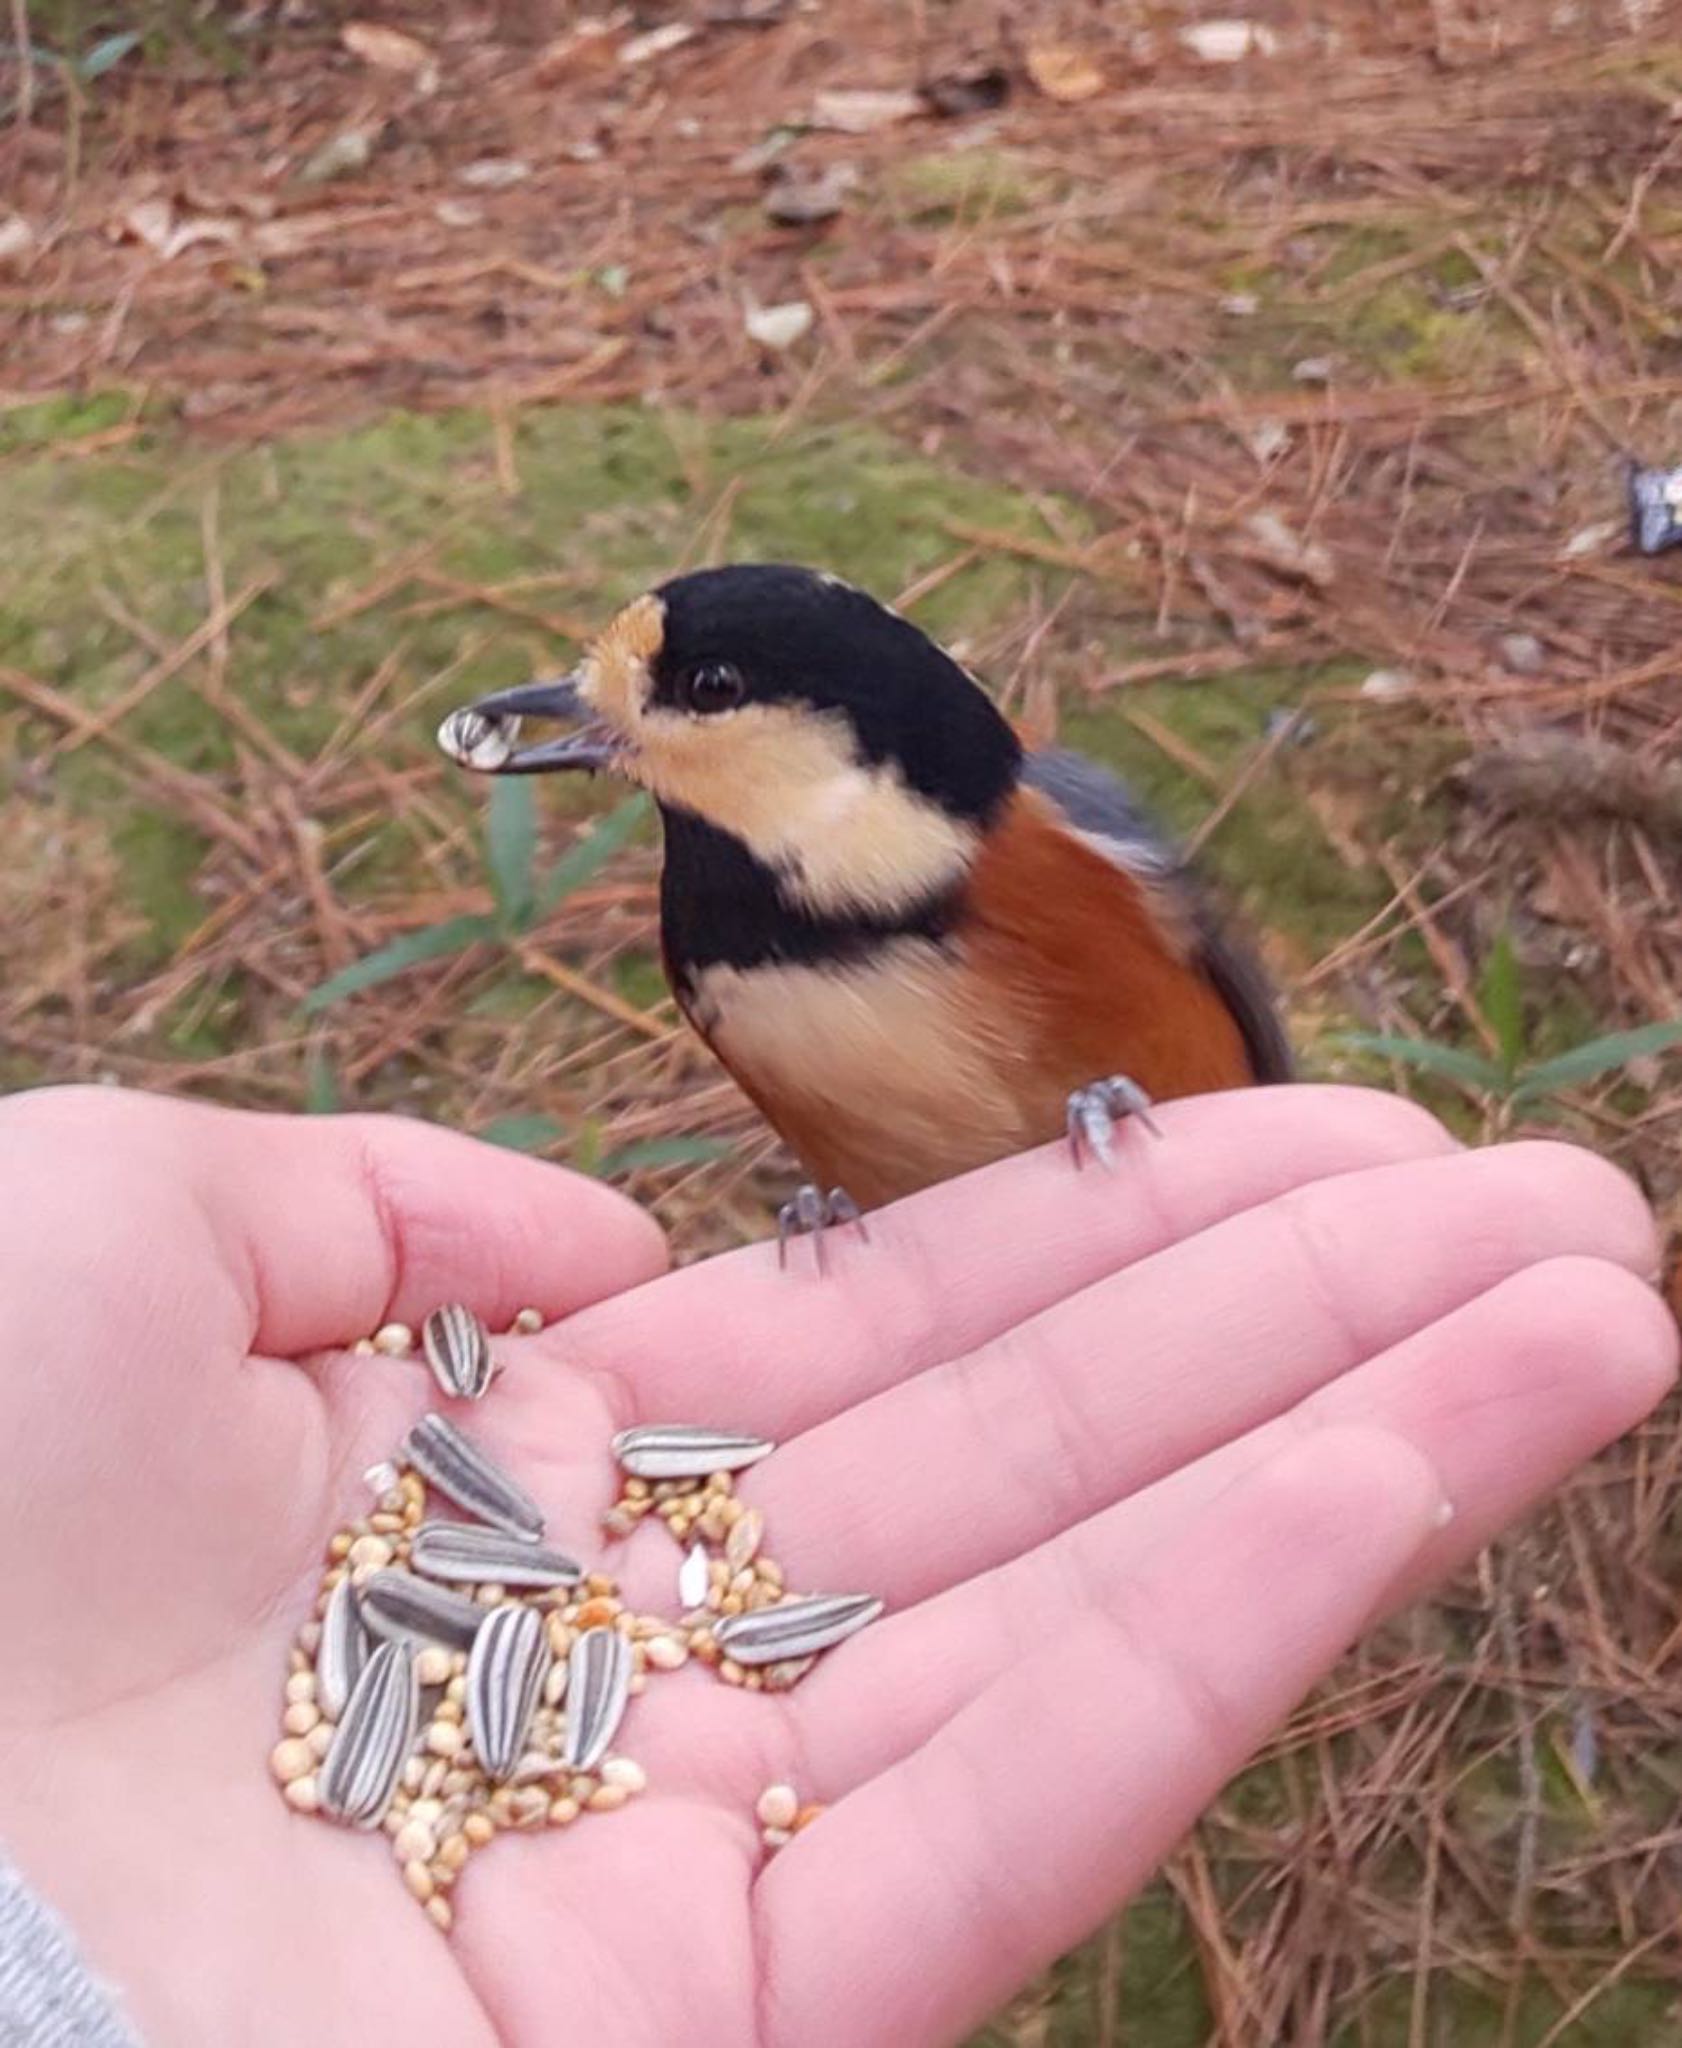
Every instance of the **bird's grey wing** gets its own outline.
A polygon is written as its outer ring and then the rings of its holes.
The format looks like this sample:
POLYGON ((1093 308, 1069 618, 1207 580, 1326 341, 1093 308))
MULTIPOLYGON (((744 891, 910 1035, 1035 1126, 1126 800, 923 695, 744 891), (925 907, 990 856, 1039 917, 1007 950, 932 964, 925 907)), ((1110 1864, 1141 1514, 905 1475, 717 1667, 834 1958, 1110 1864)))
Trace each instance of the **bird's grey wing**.
POLYGON ((1171 888, 1185 907, 1194 935, 1195 957, 1238 1023, 1258 1082, 1279 1082, 1291 1079, 1295 1064, 1268 978, 1249 948, 1224 929, 1214 906, 1173 845, 1118 777, 1077 753, 1049 749, 1025 757, 1023 782, 1049 800, 1082 837, 1130 873, 1171 888))

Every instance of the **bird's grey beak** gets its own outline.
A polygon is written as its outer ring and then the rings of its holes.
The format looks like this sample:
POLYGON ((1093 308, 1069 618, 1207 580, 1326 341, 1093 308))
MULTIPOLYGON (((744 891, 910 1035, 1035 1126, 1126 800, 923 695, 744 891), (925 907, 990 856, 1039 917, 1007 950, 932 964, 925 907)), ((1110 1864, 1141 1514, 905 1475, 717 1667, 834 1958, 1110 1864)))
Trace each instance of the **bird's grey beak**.
POLYGON ((572 769, 597 770, 614 766, 624 749, 606 725, 592 718, 573 675, 530 683, 487 695, 450 714, 438 731, 439 746, 459 764, 487 774, 530 774, 572 769), (524 748, 514 744, 526 718, 551 718, 571 721, 577 729, 561 737, 524 748))

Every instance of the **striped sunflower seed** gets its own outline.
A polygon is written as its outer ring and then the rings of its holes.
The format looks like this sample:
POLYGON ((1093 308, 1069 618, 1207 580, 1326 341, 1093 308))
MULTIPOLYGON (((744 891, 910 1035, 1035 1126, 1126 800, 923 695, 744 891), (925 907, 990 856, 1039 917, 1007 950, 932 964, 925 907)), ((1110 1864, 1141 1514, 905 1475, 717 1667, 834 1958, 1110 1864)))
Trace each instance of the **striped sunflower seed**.
POLYGON ((493 1609, 476 1635, 467 1670, 466 1717, 475 1752, 486 1773, 494 1780, 505 1778, 522 1758, 527 1734, 553 1657, 542 1616, 536 1608, 511 1604, 493 1609))
POLYGON ((584 1570, 576 1560, 527 1538, 480 1526, 429 1521, 418 1527, 411 1542, 410 1563, 412 1570, 434 1580, 542 1588, 574 1585, 584 1570))
POLYGON ((432 1310, 422 1325, 422 1343, 425 1356, 439 1387, 446 1397, 468 1400, 481 1399, 490 1385, 495 1369, 486 1325, 470 1309, 456 1303, 432 1310))
POLYGON ((633 1665, 630 1643, 615 1628, 599 1627, 585 1631, 571 1647, 564 1757, 568 1767, 581 1772, 593 1768, 606 1751, 616 1733, 627 1704, 633 1665))
POLYGON ((715 1472, 736 1472, 757 1463, 775 1448, 773 1442, 758 1437, 682 1424, 641 1425, 616 1434, 611 1449, 620 1466, 633 1476, 650 1480, 701 1478, 715 1472))
POLYGON ((348 1577, 342 1578, 330 1594, 321 1627, 321 1637, 316 1656, 317 1701, 326 1717, 337 1721, 343 1713, 368 1656, 369 1647, 360 1612, 358 1597, 348 1577))
POLYGON ((520 719, 514 715, 493 716, 464 706, 445 717, 437 731, 437 744, 455 763, 484 772, 500 768, 511 756, 520 728, 520 719))
POLYGON ((884 1603, 871 1595, 807 1597, 725 1618, 715 1625, 714 1636, 722 1652, 741 1665, 758 1666, 793 1660, 827 1650, 864 1628, 882 1612, 884 1603))
POLYGON ((318 1786, 321 1811, 346 1825, 365 1829, 377 1826, 390 1803, 415 1736, 418 1716, 418 1688, 412 1652, 407 1643, 387 1642, 376 1648, 362 1669, 323 1764, 318 1786))
POLYGON ((489 1610, 461 1596, 395 1567, 374 1572, 358 1590, 362 1620, 373 1633, 388 1641, 441 1644, 456 1649, 469 1649, 489 1610))
POLYGON ((543 1536, 544 1520, 534 1500, 459 1430, 442 1417, 429 1412, 410 1432, 406 1449, 408 1459, 423 1476, 462 1509, 480 1521, 534 1540, 543 1536))

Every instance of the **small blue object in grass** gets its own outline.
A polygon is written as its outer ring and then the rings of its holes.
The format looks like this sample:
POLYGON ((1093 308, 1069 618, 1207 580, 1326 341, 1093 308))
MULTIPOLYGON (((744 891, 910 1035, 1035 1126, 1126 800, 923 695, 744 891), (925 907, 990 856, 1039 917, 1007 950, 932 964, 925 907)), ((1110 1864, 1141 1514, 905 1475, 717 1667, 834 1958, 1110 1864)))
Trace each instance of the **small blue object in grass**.
POLYGON ((1682 543, 1682 466, 1666 469, 1632 466, 1627 477, 1634 543, 1641 553, 1654 556, 1682 543))

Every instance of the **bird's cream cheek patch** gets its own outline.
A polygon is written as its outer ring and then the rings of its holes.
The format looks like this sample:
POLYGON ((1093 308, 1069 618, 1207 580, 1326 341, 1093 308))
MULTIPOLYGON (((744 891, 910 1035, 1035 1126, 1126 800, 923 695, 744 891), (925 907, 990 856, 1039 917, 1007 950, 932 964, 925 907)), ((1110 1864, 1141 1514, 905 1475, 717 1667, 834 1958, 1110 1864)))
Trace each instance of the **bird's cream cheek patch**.
POLYGON ((660 798, 689 810, 734 837, 777 876, 782 893, 792 904, 823 914, 869 913, 890 916, 957 882, 973 857, 979 840, 974 828, 907 788, 893 768, 860 763, 844 719, 789 704, 754 704, 718 720, 697 721, 654 714, 641 726, 638 774, 660 798))

